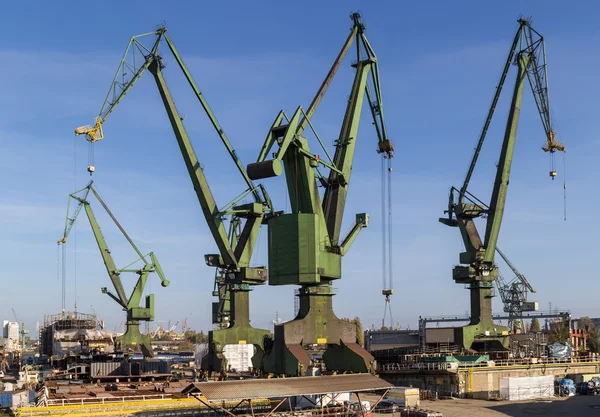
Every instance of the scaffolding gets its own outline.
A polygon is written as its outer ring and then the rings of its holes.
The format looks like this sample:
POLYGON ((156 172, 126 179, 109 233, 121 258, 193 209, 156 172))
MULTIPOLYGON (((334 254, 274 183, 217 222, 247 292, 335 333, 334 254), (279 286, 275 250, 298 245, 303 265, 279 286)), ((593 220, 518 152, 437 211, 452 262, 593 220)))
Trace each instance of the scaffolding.
MULTIPOLYGON (((61 335, 73 333, 77 335, 79 344, 85 344, 87 336, 93 333, 99 332, 100 322, 96 314, 86 314, 78 312, 65 312, 57 314, 44 315, 44 325, 39 329, 40 354, 50 357, 57 354, 55 351, 55 342, 61 338, 61 335)), ((103 332, 97 335, 92 335, 96 342, 102 344, 112 344, 112 338, 103 332)))

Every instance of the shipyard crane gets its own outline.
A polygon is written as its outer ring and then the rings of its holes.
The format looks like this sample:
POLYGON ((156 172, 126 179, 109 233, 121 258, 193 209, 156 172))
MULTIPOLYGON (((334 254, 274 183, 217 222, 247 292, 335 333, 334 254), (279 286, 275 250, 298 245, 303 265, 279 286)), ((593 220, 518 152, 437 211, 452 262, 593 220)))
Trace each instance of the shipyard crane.
POLYGON ((445 212, 448 216, 438 220, 446 225, 459 228, 466 251, 460 254, 460 265, 453 268, 453 279, 460 284, 467 284, 470 291, 471 315, 470 324, 455 329, 455 343, 478 350, 506 349, 508 345, 508 328, 493 323, 491 299, 493 282, 498 278, 498 269, 494 260, 500 228, 504 212, 525 80, 529 81, 545 132, 546 140, 542 149, 550 154, 551 160, 550 176, 553 180, 557 175, 554 163, 555 152, 565 152, 565 146, 557 139, 553 129, 548 96, 547 69, 544 38, 532 28, 529 20, 518 19, 519 27, 515 36, 490 108, 488 113, 464 182, 460 189, 451 187, 448 208, 445 212), (487 133, 507 75, 512 64, 517 67, 517 74, 509 113, 490 202, 486 203, 469 192, 468 187, 487 133), (485 236, 481 238, 474 221, 478 218, 486 218, 485 236))
POLYGON ((334 293, 332 282, 342 277, 341 261, 362 228, 367 227, 369 216, 365 213, 357 214, 354 225, 347 235, 342 236, 341 229, 363 105, 366 97, 378 140, 378 151, 388 158, 392 158, 394 149, 387 136, 384 119, 377 58, 364 33, 365 28, 358 13, 352 13, 353 26, 350 34, 321 87, 306 112, 299 106, 290 119, 282 110, 272 125, 256 162, 249 165, 247 169, 251 179, 256 180, 285 174, 291 213, 275 215, 268 220, 269 250, 269 285, 299 285, 299 312, 294 320, 275 326, 273 346, 268 347, 264 362, 265 372, 283 375, 305 375, 311 362, 306 349, 316 345, 326 349, 322 357, 329 371, 369 372, 373 365, 373 357, 357 343, 355 325, 338 319, 333 311, 332 300, 334 293), (311 123, 310 119, 353 41, 356 43, 357 61, 353 66, 356 70, 339 137, 335 142, 335 155, 331 158, 311 123), (321 145, 325 158, 311 152, 307 139, 301 135, 308 125, 321 145), (325 191, 322 198, 316 185, 321 184, 325 191), (275 146, 274 159, 267 160, 275 146))
POLYGON ((19 336, 20 334, 21 344, 21 349, 24 350, 25 348, 26 337, 29 333, 29 331, 25 329, 25 325, 23 321, 20 321, 18 317, 14 308, 11 308, 16 321, 19 325, 20 322, 19 336))
POLYGON ((509 332, 516 328, 522 328, 522 321, 521 319, 523 312, 537 311, 537 303, 529 301, 527 297, 528 292, 534 293, 536 292, 527 279, 512 263, 504 253, 496 246, 497 252, 508 266, 514 275, 512 279, 507 281, 499 271, 496 283, 503 305, 503 311, 509 314, 508 323, 509 332))
POLYGON ((165 277, 157 258, 153 252, 144 255, 137 247, 115 217, 101 197, 93 187, 93 180, 86 187, 69 195, 67 214, 63 236, 58 242, 59 246, 65 243, 83 207, 87 216, 110 279, 116 293, 115 295, 105 287, 101 288, 102 293, 106 294, 115 301, 127 312, 126 331, 121 337, 121 343, 123 347, 130 346, 139 347, 146 358, 153 356, 149 335, 142 335, 140 331, 140 321, 154 321, 154 294, 148 294, 145 299, 145 305, 141 307, 140 305, 149 274, 156 273, 160 279, 162 287, 167 287, 170 283, 165 277), (89 192, 93 194, 137 254, 139 258, 123 268, 117 268, 88 199, 89 192), (136 273, 139 277, 131 294, 128 298, 121 279, 122 273, 136 273), (70 215, 71 199, 77 204, 72 215, 70 215), (143 267, 137 269, 132 266, 140 261, 144 263, 143 267))
POLYGON ((220 253, 204 255, 206 264, 217 269, 216 294, 220 300, 212 306, 215 310, 221 308, 219 319, 227 323, 227 327, 209 332, 210 349, 202 366, 207 371, 221 371, 227 367, 221 351, 226 344, 250 343, 258 347, 252 363, 257 370, 261 367, 264 338, 270 337, 270 330, 251 328, 249 316, 249 293, 254 285, 263 285, 267 279, 267 270, 263 267, 251 267, 250 263, 261 226, 273 211, 269 197, 262 185, 254 186, 243 165, 170 38, 164 26, 156 31, 132 37, 120 64, 94 126, 83 126, 74 130, 77 135, 83 135, 92 144, 104 138, 103 126, 109 116, 147 69, 153 76, 173 130, 205 219, 220 253), (167 85, 162 71, 165 67, 159 48, 164 40, 246 184, 247 189, 225 206, 218 208, 204 173, 205 169, 201 167, 167 85), (244 223, 239 233, 228 235, 224 221, 227 217, 231 223, 244 223), (151 46, 145 46, 143 40, 154 38, 151 46), (253 202, 245 203, 241 200, 252 195, 253 202))

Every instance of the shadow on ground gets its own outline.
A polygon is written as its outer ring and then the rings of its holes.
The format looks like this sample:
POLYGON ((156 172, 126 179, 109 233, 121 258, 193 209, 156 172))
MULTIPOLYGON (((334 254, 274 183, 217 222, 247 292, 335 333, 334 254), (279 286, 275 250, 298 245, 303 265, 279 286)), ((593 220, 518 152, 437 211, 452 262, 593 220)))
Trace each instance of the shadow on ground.
POLYGON ((545 401, 541 400, 540 401, 524 402, 506 403, 485 407, 490 410, 498 412, 502 415, 514 417, 536 416, 555 417, 600 417, 600 396, 583 396, 577 395, 577 396, 561 399, 553 399, 545 401))

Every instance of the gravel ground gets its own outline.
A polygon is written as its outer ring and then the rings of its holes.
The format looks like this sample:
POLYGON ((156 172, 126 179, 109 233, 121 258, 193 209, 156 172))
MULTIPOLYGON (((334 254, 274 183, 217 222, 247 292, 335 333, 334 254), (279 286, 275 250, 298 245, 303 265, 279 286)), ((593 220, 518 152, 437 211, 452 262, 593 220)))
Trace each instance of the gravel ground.
POLYGON ((461 399, 430 401, 421 401, 421 408, 442 412, 443 417, 498 417, 502 416, 519 417, 539 416, 550 417, 600 417, 600 396, 581 396, 558 398, 546 401, 513 402, 501 401, 465 400, 461 399))
MULTIPOLYGON (((458 399, 430 401, 421 401, 421 408, 429 410, 441 412, 444 417, 528 417, 532 416, 549 417, 600 417, 600 396, 582 396, 578 395, 573 397, 554 398, 549 400, 531 401, 493 401, 458 399)), ((360 398, 374 403, 378 397, 374 395, 364 394, 360 398)), ((384 414, 374 413, 374 417, 398 417, 393 414, 384 414)))

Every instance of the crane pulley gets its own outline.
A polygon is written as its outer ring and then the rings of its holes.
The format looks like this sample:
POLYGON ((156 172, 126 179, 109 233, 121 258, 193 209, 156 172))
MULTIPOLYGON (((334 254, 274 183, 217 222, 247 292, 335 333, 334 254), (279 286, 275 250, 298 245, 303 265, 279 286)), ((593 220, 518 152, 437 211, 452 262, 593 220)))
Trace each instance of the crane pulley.
POLYGON ((121 340, 122 346, 139 346, 146 357, 152 357, 153 353, 148 335, 142 335, 139 328, 140 321, 154 321, 154 294, 147 295, 145 299, 145 306, 139 307, 150 272, 156 273, 160 279, 162 287, 167 287, 170 283, 166 278, 156 256, 151 252, 145 255, 140 251, 109 209, 104 201, 93 187, 93 180, 86 187, 69 195, 66 219, 63 236, 56 242, 60 245, 65 243, 83 207, 87 216, 110 279, 116 293, 115 295, 105 287, 102 287, 102 293, 106 294, 121 306, 123 310, 127 312, 127 329, 121 340), (139 258, 123 268, 117 268, 88 199, 90 192, 92 193, 126 239, 139 258), (130 296, 127 296, 121 279, 122 273, 136 273, 139 277, 130 296), (71 199, 78 203, 72 215, 70 214, 71 199), (141 261, 144 265, 140 268, 133 268, 133 265, 141 261))

